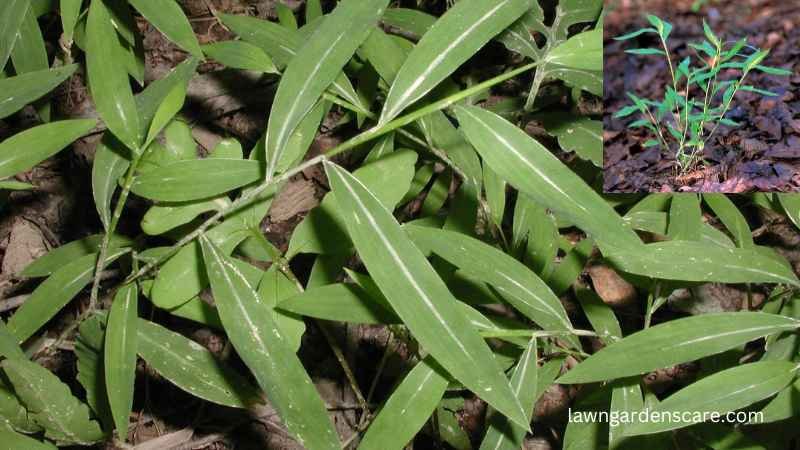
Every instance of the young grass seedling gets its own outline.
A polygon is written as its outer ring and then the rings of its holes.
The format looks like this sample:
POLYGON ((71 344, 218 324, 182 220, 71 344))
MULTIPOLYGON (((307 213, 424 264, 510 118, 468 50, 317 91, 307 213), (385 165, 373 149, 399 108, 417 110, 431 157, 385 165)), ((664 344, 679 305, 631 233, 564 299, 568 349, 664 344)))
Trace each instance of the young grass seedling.
POLYGON ((725 117, 737 92, 746 91, 766 96, 777 96, 775 93, 744 84, 745 79, 753 71, 784 76, 790 75, 791 71, 760 65, 770 52, 748 45, 746 37, 736 41, 722 41, 703 20, 705 39, 700 43, 690 43, 689 47, 694 50, 698 64, 694 64, 691 57, 685 58, 675 67, 667 43, 673 25, 653 15, 647 15, 648 20, 652 26, 615 38, 621 41, 627 40, 649 33, 657 34, 661 48, 646 48, 628 49, 626 53, 645 56, 660 55, 665 58, 670 71, 671 85, 666 87, 661 102, 638 97, 632 93, 627 93, 633 104, 617 111, 614 117, 623 118, 638 113, 643 117, 630 123, 627 128, 647 128, 655 135, 644 143, 645 147, 658 146, 669 153, 674 153, 679 173, 684 174, 693 168, 701 160, 703 149, 720 125, 736 127, 738 123, 725 117), (728 80, 732 72, 736 76, 728 80))

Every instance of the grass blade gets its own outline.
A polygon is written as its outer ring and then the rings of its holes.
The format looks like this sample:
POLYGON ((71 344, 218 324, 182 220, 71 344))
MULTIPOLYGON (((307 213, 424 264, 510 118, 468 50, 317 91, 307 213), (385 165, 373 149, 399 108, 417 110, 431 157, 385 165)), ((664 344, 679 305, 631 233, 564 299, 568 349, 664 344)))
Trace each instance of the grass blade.
POLYGON ((161 201, 189 201, 213 197, 229 191, 258 181, 263 175, 261 164, 254 160, 209 158, 205 159, 177 161, 149 172, 136 178, 131 191, 140 196, 161 201))
POLYGON ((40 162, 56 153, 80 137, 87 133, 95 126, 96 122, 90 119, 81 119, 79 120, 67 120, 50 123, 28 129, 0 142, 0 179, 11 176, 29 169, 40 162))
POLYGON ((429 356, 421 361, 410 371, 385 403, 368 429, 359 446, 360 450, 378 450, 401 449, 409 443, 429 418, 444 394, 448 384, 447 373, 429 356))
MULTIPOLYGON (((24 342, 61 310, 72 298, 92 280, 97 254, 93 253, 75 260, 59 269, 37 287, 28 299, 15 313, 8 321, 8 329, 15 335, 19 342, 24 342)), ((106 261, 106 266, 130 250, 123 247, 123 249, 109 249, 106 261)))
POLYGON ((293 349, 276 322, 273 309, 262 300, 238 268, 209 240, 203 236, 200 240, 208 275, 220 317, 233 346, 253 373, 287 427, 301 445, 314 449, 340 449, 338 437, 328 416, 325 406, 293 349))
POLYGON ((459 107, 455 108, 461 127, 468 139, 488 164, 503 178, 543 206, 560 213, 596 239, 609 246, 623 248, 641 248, 641 242, 634 232, 624 226, 624 222, 610 206, 577 175, 564 165, 543 146, 528 136, 525 132, 493 113, 476 107, 459 107))
POLYGON ((716 354, 767 335, 800 327, 800 321, 778 315, 755 312, 726 313, 704 314, 670 321, 635 333, 600 350, 561 377, 558 382, 563 384, 588 383, 635 375, 716 354))
POLYGON ((305 116, 314 106, 321 95, 337 77, 344 66, 373 29, 386 7, 388 0, 343 0, 324 21, 288 64, 278 88, 269 117, 266 142, 267 160, 267 176, 271 177, 293 132, 305 116))
POLYGON ((74 64, 53 69, 39 70, 0 80, 0 103, 0 119, 7 117, 33 101, 38 99, 51 91, 74 73, 78 66, 74 64))
POLYGON ((98 113, 115 136, 131 150, 138 151, 143 135, 140 128, 139 117, 123 59, 125 50, 121 45, 109 11, 103 0, 92 0, 89 11, 86 27, 86 64, 90 90, 98 113))
POLYGON ((129 418, 133 403, 137 348, 137 324, 138 286, 134 283, 121 287, 116 294, 108 316, 107 328, 105 334, 104 357, 105 380, 109 403, 119 438, 123 442, 127 439, 129 418))
POLYGON ((139 318, 137 329, 137 350, 141 357, 157 372, 181 389, 195 396, 214 403, 235 408, 247 408, 260 401, 260 394, 256 388, 241 375, 225 364, 217 360, 209 350, 197 343, 181 335, 152 322, 139 318))
POLYGON ((378 125, 387 123, 399 115, 404 109, 418 100, 429 92, 495 36, 517 20, 530 6, 529 0, 473 0, 475 1, 457 3, 444 14, 423 37, 406 59, 390 89, 378 125))
POLYGON ((420 343, 447 371, 491 405, 517 423, 527 428, 527 419, 506 378, 494 359, 490 350, 470 324, 457 302, 421 252, 413 245, 389 211, 353 176, 332 163, 325 163, 325 169, 340 211, 347 220, 348 233, 371 275, 396 312, 420 343))
POLYGON ((129 3, 156 28, 166 36, 171 41, 197 58, 203 58, 203 54, 196 37, 186 16, 177 2, 171 1, 133 0, 129 0, 129 3))
POLYGON ((5 67, 18 35, 18 31, 24 20, 30 5, 30 0, 6 0, 0 4, 0 67, 5 67))

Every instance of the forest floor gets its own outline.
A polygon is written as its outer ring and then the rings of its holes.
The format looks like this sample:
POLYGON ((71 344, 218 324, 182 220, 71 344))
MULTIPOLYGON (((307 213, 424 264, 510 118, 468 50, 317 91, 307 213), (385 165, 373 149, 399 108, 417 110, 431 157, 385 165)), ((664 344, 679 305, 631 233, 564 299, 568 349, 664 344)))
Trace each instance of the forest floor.
POLYGON ((604 26, 604 192, 670 192, 677 191, 741 193, 746 192, 800 192, 800 44, 800 2, 779 0, 710 0, 696 13, 691 10, 692 0, 647 1, 625 0, 607 0, 608 13, 604 26), (704 18, 723 41, 747 38, 751 45, 772 51, 762 64, 792 71, 792 76, 777 76, 760 73, 748 74, 747 83, 776 93, 776 97, 765 97, 749 92, 738 92, 726 117, 739 123, 739 127, 720 126, 702 153, 705 162, 684 175, 676 175, 674 155, 655 147, 644 148, 642 143, 651 138, 647 129, 626 129, 631 118, 617 119, 611 116, 630 102, 625 93, 630 92, 640 97, 660 100, 667 85, 672 83, 666 60, 658 56, 636 56, 624 53, 624 49, 655 46, 654 35, 644 35, 629 41, 614 41, 614 37, 648 26, 644 13, 655 14, 675 26, 667 44, 675 62, 689 56, 696 57, 686 43, 703 41, 702 22, 704 18))

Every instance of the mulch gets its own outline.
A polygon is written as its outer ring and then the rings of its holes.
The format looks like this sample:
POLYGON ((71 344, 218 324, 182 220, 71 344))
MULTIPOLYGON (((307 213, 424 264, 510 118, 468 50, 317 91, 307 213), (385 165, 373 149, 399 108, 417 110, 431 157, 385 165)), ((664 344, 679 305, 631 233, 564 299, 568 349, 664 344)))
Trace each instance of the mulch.
POLYGON ((781 0, 711 0, 697 14, 691 11, 692 0, 666 0, 662 1, 610 0, 604 30, 604 192, 721 192, 732 193, 755 192, 800 192, 800 2, 781 0), (792 71, 793 75, 786 77, 753 72, 747 77, 747 83, 777 93, 777 97, 765 97, 749 92, 738 92, 726 117, 741 124, 738 128, 720 126, 704 150, 705 164, 682 176, 676 174, 674 155, 667 154, 657 147, 644 148, 643 143, 651 137, 646 129, 626 129, 632 118, 616 119, 612 117, 617 110, 629 104, 626 91, 641 97, 661 100, 664 87, 672 83, 666 62, 659 56, 636 56, 624 53, 625 48, 654 47, 659 43, 654 35, 646 35, 627 41, 616 41, 612 38, 648 25, 644 13, 654 14, 673 24, 674 28, 668 43, 674 62, 689 56, 696 62, 696 55, 686 44, 703 40, 702 21, 703 17, 723 40, 735 40, 747 36, 749 44, 772 51, 762 64, 792 71))

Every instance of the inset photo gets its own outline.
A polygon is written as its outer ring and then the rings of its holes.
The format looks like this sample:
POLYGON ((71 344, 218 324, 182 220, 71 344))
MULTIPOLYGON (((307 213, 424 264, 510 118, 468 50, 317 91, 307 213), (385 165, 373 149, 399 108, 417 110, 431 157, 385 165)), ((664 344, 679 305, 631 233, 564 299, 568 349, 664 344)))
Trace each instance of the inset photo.
POLYGON ((800 192, 800 2, 781 0, 606 0, 606 16, 604 22, 604 191, 611 193, 659 192, 800 192))

